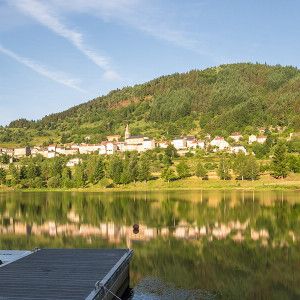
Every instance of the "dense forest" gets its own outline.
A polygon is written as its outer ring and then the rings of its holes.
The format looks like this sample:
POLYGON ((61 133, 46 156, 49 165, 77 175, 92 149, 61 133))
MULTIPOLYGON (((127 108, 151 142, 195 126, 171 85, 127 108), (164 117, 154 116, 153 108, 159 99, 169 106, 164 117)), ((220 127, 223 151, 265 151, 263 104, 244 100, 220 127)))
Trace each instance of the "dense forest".
POLYGON ((125 123, 131 123, 132 133, 146 134, 154 138, 164 137, 168 138, 178 135, 199 132, 207 132, 226 135, 236 130, 242 131, 250 126, 254 128, 261 126, 285 126, 294 130, 300 130, 300 71, 293 67, 271 66, 259 64, 243 63, 224 65, 203 70, 193 70, 186 73, 163 76, 143 84, 112 91, 108 94, 71 108, 63 112, 49 115, 37 121, 30 121, 22 119, 11 122, 7 128, 0 128, 0 143, 14 142, 20 144, 30 143, 34 140, 45 141, 52 138, 56 142, 82 142, 88 134, 94 142, 104 139, 107 134, 118 133, 123 133, 125 123))

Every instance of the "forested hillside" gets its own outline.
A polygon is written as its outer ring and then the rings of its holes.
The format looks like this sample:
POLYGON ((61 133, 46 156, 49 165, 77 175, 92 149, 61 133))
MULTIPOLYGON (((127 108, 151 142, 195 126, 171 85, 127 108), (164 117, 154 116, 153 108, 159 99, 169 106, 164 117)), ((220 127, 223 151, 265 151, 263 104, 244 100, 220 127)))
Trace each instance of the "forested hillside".
POLYGON ((254 128, 275 125, 286 126, 294 130, 300 130, 300 71, 293 67, 271 66, 259 64, 242 63, 238 64, 223 65, 201 71, 193 70, 187 73, 164 76, 143 84, 112 91, 108 95, 96 98, 88 102, 71 108, 63 112, 46 116, 42 119, 34 122, 23 119, 11 122, 8 128, 0 128, 0 143, 16 143, 20 144, 51 140, 58 142, 82 142, 86 136, 90 136, 91 140, 99 141, 108 134, 117 133, 123 133, 125 124, 129 122, 133 134, 138 133, 148 135, 155 138, 163 137, 170 138, 177 135, 192 133, 200 135, 206 132, 226 135, 237 130, 242 131, 250 126, 254 128))

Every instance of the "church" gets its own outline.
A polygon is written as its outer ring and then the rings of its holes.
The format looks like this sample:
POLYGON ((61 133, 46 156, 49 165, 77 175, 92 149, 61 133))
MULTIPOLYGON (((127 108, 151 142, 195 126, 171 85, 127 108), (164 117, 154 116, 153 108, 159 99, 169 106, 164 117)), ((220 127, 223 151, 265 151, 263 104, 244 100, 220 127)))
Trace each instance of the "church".
POLYGON ((125 131, 123 150, 124 151, 136 151, 141 152, 153 149, 155 148, 155 141, 150 139, 149 138, 142 135, 132 135, 130 134, 129 125, 127 124, 125 131))

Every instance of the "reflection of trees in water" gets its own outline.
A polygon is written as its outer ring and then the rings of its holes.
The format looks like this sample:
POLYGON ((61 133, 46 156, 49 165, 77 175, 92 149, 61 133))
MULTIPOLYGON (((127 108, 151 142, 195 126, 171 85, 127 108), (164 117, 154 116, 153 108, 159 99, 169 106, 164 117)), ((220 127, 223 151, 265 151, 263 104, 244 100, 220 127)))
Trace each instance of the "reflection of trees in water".
POLYGON ((7 218, 12 218, 17 221, 29 224, 36 224, 40 225, 48 221, 53 221, 57 224, 66 224, 74 222, 81 224, 88 224, 96 226, 104 222, 111 222, 117 225, 132 226, 135 222, 152 228, 173 227, 183 224, 187 226, 207 226, 211 228, 220 224, 225 225, 237 221, 241 223, 249 222, 249 227, 258 230, 267 230, 271 240, 288 239, 291 231, 299 238, 300 228, 300 204, 283 201, 267 201, 264 194, 244 193, 231 193, 226 192, 216 193, 212 192, 212 197, 209 192, 148 193, 109 193, 105 194, 93 193, 60 193, 0 193, 0 217, 4 226, 7 218), (270 202, 270 205, 263 205, 259 202, 262 197, 264 201, 270 202), (79 219, 74 221, 70 216, 71 212, 79 219))
MULTIPOLYGON (((0 249, 23 249, 31 250, 35 248, 113 248, 117 246, 109 243, 106 240, 100 239, 97 237, 89 237, 89 239, 83 238, 78 236, 74 237, 64 235, 56 236, 48 236, 50 235, 42 236, 25 236, 19 235, 15 236, 11 234, 12 235, 0 235, 0 249)), ((126 244, 123 240, 118 246, 126 248, 126 244)))
POLYGON ((299 295, 300 270, 299 266, 300 256, 300 245, 294 245, 289 248, 266 248, 253 243, 237 244, 230 240, 216 241, 210 242, 203 240, 190 242, 171 238, 167 240, 159 239, 147 244, 138 243, 134 245, 135 252, 139 254, 133 259, 132 274, 133 286, 141 280, 144 274, 157 277, 166 282, 171 282, 177 287, 195 290, 199 289, 213 292, 218 291, 222 295, 221 299, 277 299, 276 296, 280 295, 279 299, 297 299, 299 295))

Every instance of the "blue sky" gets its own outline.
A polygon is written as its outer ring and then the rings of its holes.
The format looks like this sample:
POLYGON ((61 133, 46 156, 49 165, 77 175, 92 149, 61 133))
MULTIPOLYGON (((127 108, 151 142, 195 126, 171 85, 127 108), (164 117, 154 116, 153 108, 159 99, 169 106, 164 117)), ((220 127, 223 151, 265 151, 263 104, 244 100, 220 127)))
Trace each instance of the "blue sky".
POLYGON ((296 0, 184 0, 22 0, 0 0, 0 124, 4 125, 17 118, 37 119, 47 114, 60 111, 108 92, 113 89, 144 82, 159 76, 177 72, 183 72, 193 69, 200 69, 224 63, 243 62, 256 62, 299 66, 300 41, 299 43, 300 24, 298 13, 300 9, 300 2, 296 0))

